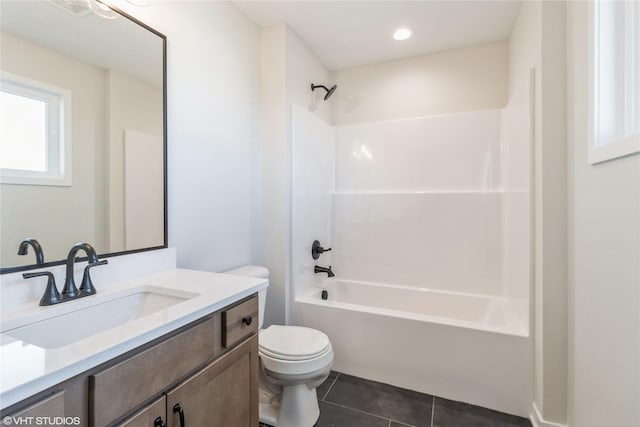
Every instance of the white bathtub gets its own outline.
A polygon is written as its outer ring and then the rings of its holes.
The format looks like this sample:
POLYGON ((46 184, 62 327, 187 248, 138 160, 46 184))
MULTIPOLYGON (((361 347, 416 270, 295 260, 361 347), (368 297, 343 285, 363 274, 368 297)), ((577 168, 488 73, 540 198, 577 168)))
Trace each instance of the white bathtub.
POLYGON ((343 280, 325 281, 323 288, 297 298, 294 309, 296 323, 322 330, 330 337, 335 353, 334 370, 450 399, 463 401, 527 417, 533 396, 532 342, 529 337, 525 311, 521 310, 517 302, 498 297, 436 291, 427 289, 343 280), (327 289, 329 299, 321 300, 321 289, 327 289))

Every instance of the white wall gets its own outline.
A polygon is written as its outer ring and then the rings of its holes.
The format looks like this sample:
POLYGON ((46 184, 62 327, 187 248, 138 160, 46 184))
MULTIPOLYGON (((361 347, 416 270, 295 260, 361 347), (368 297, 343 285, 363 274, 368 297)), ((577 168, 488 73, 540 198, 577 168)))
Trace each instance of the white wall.
POLYGON ((543 396, 535 400, 542 403, 542 411, 546 419, 565 423, 567 411, 567 330, 568 326, 567 311, 568 302, 567 265, 567 178, 566 101, 565 2, 541 2, 542 21, 541 40, 542 61, 540 70, 541 138, 540 152, 534 161, 539 169, 535 171, 539 180, 534 184, 539 191, 536 195, 536 220, 541 239, 536 245, 536 294, 541 295, 543 303, 535 305, 542 317, 542 344, 543 358, 543 396), (542 283, 543 289, 537 286, 542 283))
POLYGON ((414 117, 501 108, 505 106, 507 99, 507 43, 503 41, 377 64, 336 71, 331 74, 332 82, 339 85, 333 96, 332 123, 338 125, 343 124, 414 117))
POLYGON ((73 173, 72 187, 1 184, 0 214, 2 235, 2 266, 34 264, 35 260, 30 248, 27 256, 17 256, 18 242, 27 237, 33 237, 39 240, 44 250, 45 262, 65 258, 69 248, 78 241, 90 241, 99 252, 106 252, 105 239, 105 189, 104 132, 105 78, 103 70, 4 32, 1 38, 1 64, 4 71, 69 90, 71 94, 72 112, 71 134, 73 173))
POLYGON ((569 179, 569 310, 569 425, 579 427, 620 426, 640 426, 640 362, 640 240, 640 155, 634 155, 591 166, 587 161, 588 131, 587 77, 588 61, 587 2, 569 2, 567 7, 568 103, 569 179))
POLYGON ((118 0, 115 4, 167 36, 168 114, 169 244, 178 248, 178 266, 218 272, 241 264, 258 262, 259 232, 258 193, 255 167, 260 150, 260 30, 229 2, 154 2, 147 8, 135 8, 123 0, 118 0))
POLYGON ((534 297, 535 405, 531 412, 538 421, 561 423, 566 422, 566 314, 567 310, 566 279, 567 272, 566 235, 566 149, 564 117, 565 66, 564 47, 564 2, 523 2, 521 9, 509 41, 509 96, 516 105, 523 103, 526 92, 522 90, 528 80, 530 67, 535 69, 534 168, 534 219, 534 260, 534 297))
POLYGON ((262 137, 261 194, 260 214, 263 227, 261 231, 261 263, 270 270, 270 282, 265 309, 265 326, 271 324, 284 324, 286 316, 286 288, 288 277, 289 257, 289 204, 288 183, 290 178, 289 165, 289 154, 287 136, 286 59, 286 28, 282 26, 261 30, 261 79, 262 137))
MULTIPOLYGON (((162 89, 116 71, 107 71, 105 89, 106 90, 107 144, 104 155, 107 159, 107 185, 108 191, 107 208, 108 252, 116 252, 125 250, 125 221, 124 130, 132 130, 155 136, 162 140, 163 132, 163 107, 162 89)), ((155 234, 155 246, 162 245, 164 231, 162 226, 155 234)))
POLYGON ((328 124, 330 120, 331 108, 334 104, 333 97, 326 101, 322 99, 326 92, 320 89, 312 92, 310 87, 311 83, 324 85, 329 87, 333 84, 329 73, 322 63, 317 60, 312 52, 300 38, 290 28, 286 27, 286 91, 289 109, 294 105, 301 106, 328 124))
POLYGON ((322 99, 322 94, 310 90, 311 83, 325 83, 329 81, 329 73, 297 35, 283 24, 262 30, 262 69, 261 74, 262 90, 262 185, 261 189, 262 253, 261 261, 271 272, 265 319, 265 324, 288 323, 293 295, 291 275, 291 191, 292 111, 293 105, 298 105, 325 121, 329 120, 329 107, 322 99))

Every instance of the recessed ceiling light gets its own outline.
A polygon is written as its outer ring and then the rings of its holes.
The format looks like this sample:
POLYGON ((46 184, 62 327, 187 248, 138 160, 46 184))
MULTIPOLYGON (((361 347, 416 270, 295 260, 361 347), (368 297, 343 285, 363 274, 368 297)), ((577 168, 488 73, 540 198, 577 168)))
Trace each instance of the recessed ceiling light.
POLYGON ((396 40, 400 41, 409 39, 412 35, 412 31, 410 29, 406 28, 399 28, 394 32, 393 37, 396 40))

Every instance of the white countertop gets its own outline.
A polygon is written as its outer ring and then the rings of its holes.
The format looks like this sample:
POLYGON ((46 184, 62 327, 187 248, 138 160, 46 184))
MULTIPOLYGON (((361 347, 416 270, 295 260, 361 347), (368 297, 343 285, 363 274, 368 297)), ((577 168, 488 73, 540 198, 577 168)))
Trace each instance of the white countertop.
MULTIPOLYGON (((54 348, 44 348, 12 338, 4 333, 0 334, 0 408, 5 408, 49 387, 71 378, 87 370, 222 308, 267 287, 268 280, 190 270, 172 269, 166 271, 102 287, 96 283, 99 294, 48 307, 40 307, 37 300, 11 310, 3 310, 0 326, 3 332, 20 325, 25 316, 29 316, 30 322, 46 319, 71 312, 96 297, 114 295, 137 287, 146 286, 184 292, 190 292, 198 296, 65 346, 54 348)), ((60 334, 66 333, 61 329, 60 334)))

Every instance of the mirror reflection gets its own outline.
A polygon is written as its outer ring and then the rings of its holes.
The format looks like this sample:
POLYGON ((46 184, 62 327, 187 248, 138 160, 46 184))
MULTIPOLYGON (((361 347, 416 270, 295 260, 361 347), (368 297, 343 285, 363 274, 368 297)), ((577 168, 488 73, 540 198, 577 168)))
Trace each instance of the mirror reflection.
POLYGON ((67 0, 15 1, 3 0, 0 4, 0 66, 1 70, 0 103, 0 265, 3 269, 36 264, 35 252, 29 248, 26 255, 18 255, 19 243, 26 238, 36 238, 43 248, 45 263, 62 260, 75 242, 90 242, 101 255, 165 245, 164 112, 164 36, 122 15, 100 16, 87 3, 67 0))

